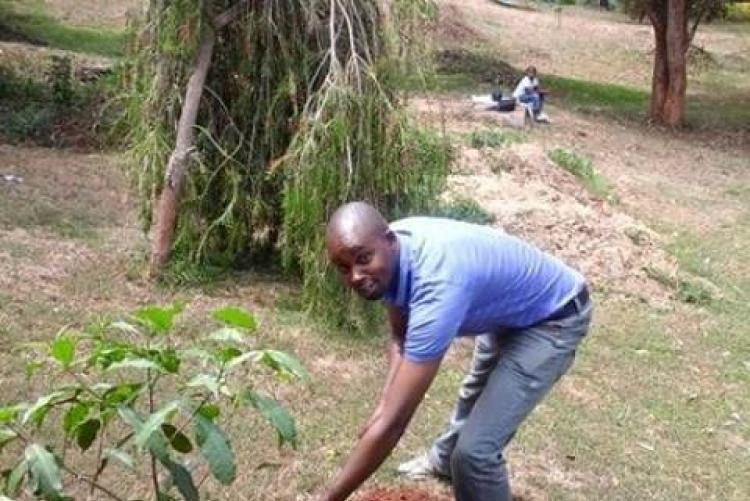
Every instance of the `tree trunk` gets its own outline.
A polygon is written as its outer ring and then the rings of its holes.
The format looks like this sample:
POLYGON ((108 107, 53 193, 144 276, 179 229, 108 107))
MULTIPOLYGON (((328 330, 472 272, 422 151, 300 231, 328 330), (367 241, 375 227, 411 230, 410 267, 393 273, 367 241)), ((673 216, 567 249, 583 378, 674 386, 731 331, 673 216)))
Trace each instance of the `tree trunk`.
POLYGON ((190 158, 194 145, 194 129, 196 122, 204 85, 211 61, 216 37, 215 33, 224 28, 248 8, 249 0, 240 0, 230 8, 215 17, 212 23, 214 29, 206 28, 198 50, 195 67, 188 81, 184 102, 177 129, 177 135, 174 149, 167 164, 164 185, 153 213, 154 224, 150 265, 150 273, 152 277, 158 276, 168 259, 173 239, 177 218, 177 211, 186 172, 190 162, 190 158))
POLYGON ((669 86, 669 77, 667 51, 666 26, 666 19, 663 19, 655 13, 649 15, 654 30, 655 40, 654 60, 652 82, 652 89, 649 114, 652 120, 661 123, 664 118, 664 106, 669 86))
POLYGON ((153 233, 150 270, 152 277, 158 275, 168 259, 173 237, 177 214, 177 210, 186 171, 189 163, 194 141, 194 128, 204 85, 210 64, 216 35, 209 28, 205 33, 199 47, 195 68, 188 82, 184 103, 178 125, 176 143, 167 165, 164 185, 155 210, 155 223, 153 233))
POLYGON ((684 118, 686 89, 687 85, 687 51, 689 43, 687 29, 687 11, 686 0, 668 0, 667 44, 669 77, 669 86, 665 103, 663 118, 666 125, 677 126, 681 124, 684 118))
POLYGON ((647 13, 654 30, 655 40, 655 50, 651 97, 649 113, 651 119, 658 123, 674 126, 678 126, 683 122, 684 116, 687 81, 687 51, 689 44, 687 10, 686 0, 668 0, 659 4, 653 4, 647 13))

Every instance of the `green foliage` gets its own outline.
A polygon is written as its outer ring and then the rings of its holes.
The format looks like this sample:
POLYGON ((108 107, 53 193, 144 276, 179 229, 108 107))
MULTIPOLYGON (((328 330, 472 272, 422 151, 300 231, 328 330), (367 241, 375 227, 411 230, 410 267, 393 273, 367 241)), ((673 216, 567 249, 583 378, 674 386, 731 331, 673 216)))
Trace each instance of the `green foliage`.
POLYGON ((523 133, 513 131, 499 130, 483 129, 473 131, 469 134, 467 139, 470 146, 474 148, 501 148, 512 144, 521 143, 527 140, 523 133))
POLYGON ((44 13, 44 2, 37 0, 28 1, 0 0, 0 31, 6 33, 8 37, 41 45, 78 52, 108 56, 118 56, 122 55, 126 37, 124 32, 109 29, 99 28, 75 27, 66 25, 54 18, 44 13))
POLYGON ((727 6, 727 11, 725 17, 726 20, 732 22, 746 23, 750 23, 750 3, 733 3, 727 6))
POLYGON ((13 467, 8 470, 2 494, 14 497, 25 482, 36 498, 48 500, 70 499, 63 490, 67 479, 80 480, 82 467, 97 464, 96 474, 88 479, 98 484, 99 494, 108 495, 114 491, 101 484, 104 471, 115 464, 139 483, 145 474, 154 476, 155 498, 172 499, 169 489, 175 489, 185 501, 197 501, 200 496, 192 472, 183 465, 187 457, 202 457, 214 479, 225 485, 231 484, 237 472, 230 438, 220 426, 221 407, 241 408, 248 402, 277 431, 281 445, 288 443, 296 446, 297 437, 293 419, 276 401, 260 395, 247 386, 247 373, 233 377, 239 366, 249 365, 266 368, 251 379, 257 383, 268 370, 285 381, 307 379, 308 374, 297 359, 286 353, 269 349, 248 349, 249 335, 256 327, 254 316, 240 307, 222 307, 211 314, 224 325, 222 336, 205 335, 185 349, 177 345, 176 319, 184 308, 180 304, 165 307, 149 306, 140 309, 127 318, 76 333, 61 331, 48 345, 28 355, 44 365, 49 387, 36 400, 0 407, 0 444, 20 454, 13 467), (60 440, 38 428, 46 422, 61 429, 60 440), (73 455, 63 453, 71 437, 81 453, 73 455), (159 468, 169 474, 169 482, 159 481, 159 468), (158 466, 157 471, 151 471, 149 458, 154 458, 158 466))
POLYGON ((494 215, 488 212, 478 204, 475 200, 466 198, 458 198, 448 202, 439 203, 435 208, 430 211, 430 215, 437 217, 442 217, 464 221, 477 224, 492 224, 496 219, 494 215))
MULTIPOLYGON (((339 325, 345 325, 350 312, 366 309, 361 303, 354 303, 335 285, 324 261, 322 232, 326 219, 340 203, 357 199, 369 200, 389 216, 421 210, 436 196, 446 171, 448 151, 443 140, 430 133, 416 130, 401 112, 393 89, 405 72, 420 73, 419 65, 409 67, 404 58, 419 58, 423 52, 402 43, 408 33, 421 34, 423 25, 434 17, 434 5, 428 0, 400 0, 392 3, 392 19, 398 26, 385 26, 376 3, 364 0, 347 0, 333 3, 317 0, 310 2, 262 2, 223 30, 216 44, 199 116, 194 162, 184 188, 171 259, 219 269, 279 257, 286 269, 302 276, 308 310, 339 325)), ((215 1, 215 10, 202 9, 198 0, 183 0, 151 12, 151 21, 134 44, 123 75, 122 117, 115 130, 126 138, 132 155, 131 172, 141 200, 141 214, 145 230, 150 228, 153 202, 161 189, 187 79, 194 64, 195 52, 206 20, 231 3, 215 1)))
POLYGON ((595 170, 591 161, 563 148, 556 148, 548 152, 548 157, 559 166, 566 170, 579 179, 582 183, 592 194, 605 199, 611 202, 617 202, 616 196, 611 192, 611 188, 603 177, 595 170))

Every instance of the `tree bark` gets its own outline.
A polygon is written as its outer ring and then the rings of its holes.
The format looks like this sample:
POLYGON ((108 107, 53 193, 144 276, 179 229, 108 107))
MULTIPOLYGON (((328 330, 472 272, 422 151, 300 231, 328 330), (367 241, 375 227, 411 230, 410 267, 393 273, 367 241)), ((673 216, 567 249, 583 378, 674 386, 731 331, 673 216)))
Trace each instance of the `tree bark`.
POLYGON ((666 24, 667 20, 654 11, 649 16, 654 30, 655 42, 654 60, 652 82, 652 89, 649 113, 650 118, 659 123, 663 122, 664 116, 664 106, 669 86, 669 75, 667 53, 666 24))
POLYGON ((184 103, 178 125, 176 143, 167 165, 164 184, 156 207, 150 266, 151 276, 157 276, 168 260, 177 216, 177 210, 186 171, 189 164, 194 142, 194 131, 202 93, 212 56, 216 36, 210 29, 205 32, 200 45, 195 67, 188 81, 184 103))
POLYGON ((665 102, 663 118, 665 124, 673 126, 681 125, 683 121, 685 108, 685 99, 687 84, 687 51, 689 43, 687 29, 687 9, 686 0, 668 0, 668 20, 666 37, 667 41, 669 85, 665 102))
POLYGON ((650 118, 656 122, 672 126, 679 126, 684 120, 685 100, 687 84, 687 51, 689 44, 687 10, 687 0, 664 0, 660 2, 653 1, 646 12, 654 29, 655 43, 655 51, 652 81, 652 91, 649 112, 650 118))

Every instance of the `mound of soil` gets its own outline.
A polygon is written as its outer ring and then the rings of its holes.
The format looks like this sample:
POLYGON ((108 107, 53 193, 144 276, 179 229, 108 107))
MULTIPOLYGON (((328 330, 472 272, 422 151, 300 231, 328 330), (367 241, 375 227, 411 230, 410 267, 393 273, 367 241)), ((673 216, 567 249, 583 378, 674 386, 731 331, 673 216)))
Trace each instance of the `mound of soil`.
POLYGON ((362 496, 357 498, 357 501, 450 501, 447 497, 441 496, 436 496, 421 490, 408 488, 398 489, 384 489, 380 488, 365 492, 362 496))
MULTIPOLYGON (((494 226, 526 239, 568 262, 581 271, 595 289, 619 295, 633 296, 661 306, 670 298, 672 291, 651 277, 656 274, 674 278, 678 269, 675 260, 664 251, 658 235, 639 221, 619 210, 617 206, 589 193, 575 177, 552 162, 543 147, 531 141, 502 148, 474 148, 464 145, 457 148, 452 173, 449 177, 446 198, 473 199, 495 218, 494 226)), ((435 113, 442 114, 451 133, 465 135, 484 125, 498 127, 497 113, 473 109, 468 101, 447 100, 440 102, 437 109, 422 102, 413 102, 414 110, 428 122, 435 120, 435 113)))

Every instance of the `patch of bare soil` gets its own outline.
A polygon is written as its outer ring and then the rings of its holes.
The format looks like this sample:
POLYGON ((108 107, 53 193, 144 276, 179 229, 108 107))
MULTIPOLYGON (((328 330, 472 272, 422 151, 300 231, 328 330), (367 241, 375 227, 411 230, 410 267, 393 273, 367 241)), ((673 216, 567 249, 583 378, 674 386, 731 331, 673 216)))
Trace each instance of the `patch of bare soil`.
MULTIPOLYGON (((390 489, 378 488, 366 492, 355 499, 358 501, 450 501, 451 498, 445 496, 433 494, 425 491, 411 488, 390 489)), ((528 499, 514 494, 513 501, 531 501, 528 499)))
MULTIPOLYGON (((597 290, 637 297, 660 304, 669 299, 671 292, 647 275, 646 268, 655 268, 672 277, 678 272, 676 262, 663 249, 659 236, 645 225, 612 205, 590 194, 573 175, 555 165, 548 157, 544 148, 535 143, 524 143, 501 149, 478 149, 465 146, 459 146, 453 174, 449 176, 446 197, 472 198, 497 218, 494 226, 531 241, 579 269, 597 290)), ((498 126, 497 113, 474 110, 466 100, 444 100, 437 104, 416 100, 412 106, 424 120, 434 122, 441 111, 448 132, 463 134, 476 129, 479 122, 498 126)))
POLYGON ((467 22, 463 13, 460 8, 453 4, 448 4, 440 8, 438 20, 432 34, 437 41, 442 44, 460 44, 482 40, 484 37, 467 22))

